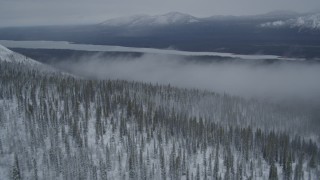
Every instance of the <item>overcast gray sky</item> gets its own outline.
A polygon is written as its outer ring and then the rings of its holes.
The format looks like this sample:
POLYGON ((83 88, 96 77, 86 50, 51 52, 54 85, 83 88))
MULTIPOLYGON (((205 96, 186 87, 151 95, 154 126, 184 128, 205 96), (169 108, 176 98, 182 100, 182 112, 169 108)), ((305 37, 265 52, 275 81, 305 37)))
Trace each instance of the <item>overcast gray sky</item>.
POLYGON ((93 23, 100 22, 113 17, 126 16, 136 14, 161 14, 173 11, 178 11, 200 17, 215 15, 243 15, 264 13, 276 10, 290 10, 300 12, 312 11, 320 8, 320 0, 0 0, 0 26, 14 26, 37 25, 73 24, 86 23, 93 23))

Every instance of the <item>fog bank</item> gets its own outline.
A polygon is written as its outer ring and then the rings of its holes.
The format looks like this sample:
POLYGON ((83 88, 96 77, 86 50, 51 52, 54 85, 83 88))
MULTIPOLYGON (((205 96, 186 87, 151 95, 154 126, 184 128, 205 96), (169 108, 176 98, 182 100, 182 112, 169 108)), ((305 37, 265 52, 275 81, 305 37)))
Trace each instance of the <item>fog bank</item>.
POLYGON ((120 79, 173 85, 186 88, 196 88, 246 97, 260 97, 268 99, 292 99, 296 100, 320 102, 320 64, 312 63, 277 62, 272 64, 262 63, 257 63, 254 61, 236 61, 204 63, 197 63, 197 59, 191 60, 187 60, 181 57, 169 55, 147 54, 137 58, 124 57, 110 58, 103 58, 96 56, 84 57, 75 61, 70 59, 66 60, 56 65, 78 75, 92 78, 105 79, 120 79))

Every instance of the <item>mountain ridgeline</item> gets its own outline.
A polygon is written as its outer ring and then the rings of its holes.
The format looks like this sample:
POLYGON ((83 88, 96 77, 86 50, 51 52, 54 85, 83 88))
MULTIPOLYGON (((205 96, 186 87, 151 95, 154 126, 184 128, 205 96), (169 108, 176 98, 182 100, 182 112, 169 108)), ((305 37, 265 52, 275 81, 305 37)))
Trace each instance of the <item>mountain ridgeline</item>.
POLYGON ((168 48, 189 51, 205 51, 230 52, 240 54, 269 54, 290 57, 307 58, 309 59, 320 58, 319 50, 320 38, 320 19, 319 13, 311 13, 303 14, 288 12, 274 12, 266 14, 251 16, 216 16, 201 18, 178 12, 172 12, 161 15, 139 15, 110 19, 100 23, 85 25, 25 27, 14 27, 0 28, 0 39, 5 40, 43 40, 66 41, 82 44, 112 45, 132 47, 161 48, 168 48))
MULTIPOLYGON (((193 89, 184 89, 167 86, 117 80, 92 80, 50 71, 39 70, 41 66, 27 66, 26 62, 6 61, 7 57, 1 57, 0 66, 0 179, 93 179, 97 180, 114 179, 255 179, 317 179, 320 175, 320 152, 315 139, 306 138, 316 136, 318 131, 312 124, 307 112, 300 111, 295 112, 279 105, 257 100, 249 100, 228 95, 193 89)), ((8 53, 13 57, 16 53, 4 50, 8 53)))

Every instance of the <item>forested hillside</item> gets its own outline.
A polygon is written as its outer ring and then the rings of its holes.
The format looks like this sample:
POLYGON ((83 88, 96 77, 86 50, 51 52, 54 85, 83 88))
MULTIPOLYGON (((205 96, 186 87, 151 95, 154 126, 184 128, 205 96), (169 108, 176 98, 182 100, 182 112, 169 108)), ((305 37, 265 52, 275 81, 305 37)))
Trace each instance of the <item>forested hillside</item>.
POLYGON ((294 112, 287 108, 260 100, 251 100, 199 90, 183 89, 167 86, 117 80, 93 80, 75 77, 59 73, 42 71, 27 66, 23 63, 0 61, 0 179, 98 179, 225 179, 287 179, 317 179, 320 175, 320 152, 315 140, 307 138, 316 132, 307 113, 300 111, 294 112))

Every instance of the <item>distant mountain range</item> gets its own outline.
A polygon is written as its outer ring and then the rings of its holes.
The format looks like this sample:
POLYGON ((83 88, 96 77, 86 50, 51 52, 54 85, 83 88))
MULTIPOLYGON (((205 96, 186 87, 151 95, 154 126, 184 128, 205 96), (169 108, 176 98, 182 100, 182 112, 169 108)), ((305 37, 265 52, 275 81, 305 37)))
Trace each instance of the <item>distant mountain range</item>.
POLYGON ((4 28, 0 29, 0 39, 5 40, 42 40, 67 41, 84 44, 109 45, 169 49, 167 48, 188 51, 207 51, 224 52, 242 54, 265 54, 289 57, 310 58, 320 58, 320 16, 318 12, 300 14, 295 12, 287 11, 276 11, 260 15, 246 16, 226 16, 196 17, 187 14, 176 12, 172 12, 161 15, 137 15, 110 19, 100 23, 96 24, 73 26, 52 26, 30 27, 20 27, 4 28))
POLYGON ((101 24, 101 25, 108 26, 128 26, 132 27, 139 26, 155 26, 172 25, 176 25, 192 23, 198 22, 201 20, 198 18, 194 17, 190 15, 177 12, 171 12, 166 14, 160 15, 156 15, 152 16, 148 15, 136 15, 128 17, 122 17, 108 20, 102 23, 101 24))
POLYGON ((264 14, 255 16, 213 16, 204 18, 200 18, 192 16, 191 15, 178 12, 171 12, 161 15, 155 15, 151 16, 142 14, 125 17, 121 17, 107 20, 101 23, 100 26, 111 27, 128 27, 135 28, 139 27, 143 28, 165 26, 171 26, 184 25, 196 23, 209 23, 216 20, 226 20, 257 19, 266 20, 270 19, 275 21, 261 23, 259 27, 270 27, 268 28, 280 27, 299 28, 320 30, 320 13, 316 13, 300 14, 295 12, 289 11, 275 11, 264 14))

